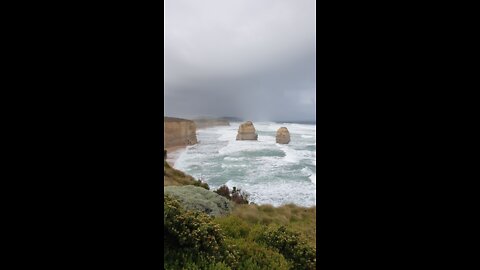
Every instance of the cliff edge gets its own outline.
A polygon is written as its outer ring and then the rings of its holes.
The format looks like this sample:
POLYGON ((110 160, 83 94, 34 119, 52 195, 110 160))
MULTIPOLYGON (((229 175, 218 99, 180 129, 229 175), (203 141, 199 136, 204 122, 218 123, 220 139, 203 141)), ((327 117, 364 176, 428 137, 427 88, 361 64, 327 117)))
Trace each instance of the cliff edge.
POLYGON ((197 143, 196 130, 196 126, 194 122, 190 120, 178 118, 168 117, 164 117, 164 148, 172 147, 177 146, 183 146, 192 145, 197 143))

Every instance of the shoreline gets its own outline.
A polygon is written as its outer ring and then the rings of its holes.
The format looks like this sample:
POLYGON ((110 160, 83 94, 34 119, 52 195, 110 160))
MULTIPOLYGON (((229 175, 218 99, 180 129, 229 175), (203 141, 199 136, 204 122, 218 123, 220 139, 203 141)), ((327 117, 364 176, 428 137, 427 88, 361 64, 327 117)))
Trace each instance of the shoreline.
MULTIPOLYGON (((179 145, 181 146, 176 146, 164 147, 165 150, 167 150, 167 157, 166 162, 172 167, 174 167, 174 165, 178 158, 186 149, 187 145, 179 145)), ((197 128, 196 129, 197 131, 200 130, 206 129, 219 126, 220 125, 214 125, 212 126, 208 126, 197 128)), ((197 142, 197 143, 193 145, 196 145, 200 142, 197 142)))
POLYGON ((176 161, 180 155, 182 153, 186 150, 186 146, 171 146, 163 149, 167 150, 167 157, 166 162, 173 168, 176 161))
MULTIPOLYGON (((277 149, 276 144, 270 143, 266 139, 250 147, 246 146, 236 147, 237 142, 233 137, 238 123, 233 123, 229 126, 220 126, 200 127, 196 129, 198 143, 185 148, 178 154, 174 152, 168 156, 171 166, 184 172, 188 171, 197 177, 207 182, 212 189, 217 189, 223 182, 231 188, 235 186, 247 192, 255 193, 255 197, 250 199, 258 205, 271 205, 278 208, 284 205, 293 204, 299 207, 307 208, 316 207, 316 197, 313 193, 316 189, 316 160, 315 147, 308 146, 315 141, 315 126, 310 127, 301 125, 295 126, 292 130, 297 132, 299 142, 297 150, 289 145, 282 145, 285 149, 277 149), (237 174, 238 172, 249 171, 249 167, 261 170, 260 164, 247 158, 236 160, 235 158, 240 156, 249 155, 249 151, 257 152, 256 146, 267 149, 274 149, 272 153, 257 153, 261 156, 279 156, 278 161, 276 157, 262 160, 271 171, 272 177, 253 175, 249 177, 237 174), (255 180, 255 184, 262 190, 255 190, 247 186, 243 181, 247 182, 253 179, 265 179, 274 177, 286 182, 284 186, 275 188, 275 193, 269 191, 268 184, 255 180), (297 173, 293 176, 278 173, 279 165, 284 164, 296 164, 300 166, 285 171, 297 173), (290 195, 289 188, 305 195, 305 196, 290 195), (297 177, 301 180, 301 185, 290 180, 297 177), (218 151, 222 148, 227 147, 226 151, 218 151), (247 153, 242 153, 243 149, 248 149, 247 153), (212 156, 221 153, 219 158, 212 156), (177 159, 182 155, 184 155, 182 160, 177 159), (284 196, 277 196, 277 194, 287 194, 284 196), (227 184, 227 179, 232 181, 227 184), (288 195, 289 198, 282 198, 288 195), (226 161, 222 161, 225 156, 226 161), (177 166, 172 166, 179 162, 177 166), (217 136, 221 137, 219 141, 217 136), (213 182, 211 178, 215 178, 213 182)), ((261 122, 258 130, 275 131, 278 124, 271 122, 265 123, 261 122)), ((175 150, 183 148, 178 146, 175 150)), ((269 137, 271 133, 266 133, 269 137)))

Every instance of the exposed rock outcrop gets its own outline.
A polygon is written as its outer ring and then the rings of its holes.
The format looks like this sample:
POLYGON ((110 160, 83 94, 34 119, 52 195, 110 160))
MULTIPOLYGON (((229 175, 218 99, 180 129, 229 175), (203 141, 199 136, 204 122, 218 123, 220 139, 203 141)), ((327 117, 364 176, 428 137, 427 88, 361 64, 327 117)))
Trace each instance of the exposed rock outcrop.
POLYGON ((252 122, 250 121, 246 121, 248 122, 243 123, 239 126, 238 133, 236 139, 237 140, 257 140, 258 138, 258 134, 257 134, 252 122))
POLYGON ((219 118, 220 119, 208 119, 205 118, 201 119, 195 119, 194 121, 196 125, 197 129, 204 128, 212 127, 217 126, 230 126, 230 124, 228 120, 219 118))
POLYGON ((170 117, 164 117, 164 147, 166 148, 176 146, 181 146, 192 145, 197 143, 196 130, 196 126, 194 122, 190 120, 170 117))
POLYGON ((290 141, 290 135, 288 130, 286 127, 282 127, 278 129, 276 135, 276 143, 283 144, 288 144, 290 141))

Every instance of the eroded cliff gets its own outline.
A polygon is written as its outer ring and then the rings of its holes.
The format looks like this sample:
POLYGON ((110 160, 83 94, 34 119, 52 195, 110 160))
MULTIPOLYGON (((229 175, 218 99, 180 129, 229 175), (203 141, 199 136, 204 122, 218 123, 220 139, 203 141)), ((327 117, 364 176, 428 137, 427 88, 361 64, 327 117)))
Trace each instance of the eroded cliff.
POLYGON ((177 146, 181 146, 192 145, 197 143, 196 130, 196 126, 194 122, 190 120, 170 117, 164 117, 164 148, 172 147, 177 146))

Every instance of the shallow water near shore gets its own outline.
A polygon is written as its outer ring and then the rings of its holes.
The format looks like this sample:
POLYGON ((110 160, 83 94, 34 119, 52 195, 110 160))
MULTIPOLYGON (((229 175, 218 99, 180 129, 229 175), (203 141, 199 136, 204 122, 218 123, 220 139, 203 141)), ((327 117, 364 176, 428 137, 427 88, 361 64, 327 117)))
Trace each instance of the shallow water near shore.
POLYGON ((258 141, 235 141, 240 122, 235 122, 228 126, 221 126, 197 130, 198 145, 188 146, 185 151, 177 152, 178 156, 174 163, 174 167, 208 183, 212 190, 224 184, 231 188, 234 186, 250 193, 250 200, 258 204, 270 204, 277 206, 288 203, 293 203, 307 207, 316 205, 316 126, 305 124, 264 122, 253 122, 258 134, 258 141), (275 143, 276 130, 282 126, 287 127, 290 133, 291 140, 289 144, 283 145, 275 143))

